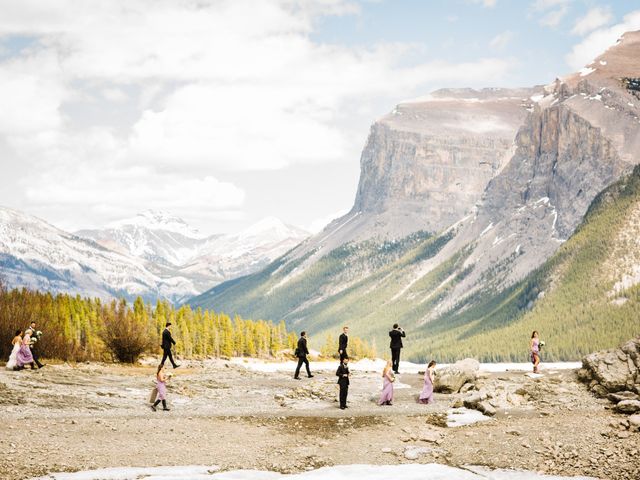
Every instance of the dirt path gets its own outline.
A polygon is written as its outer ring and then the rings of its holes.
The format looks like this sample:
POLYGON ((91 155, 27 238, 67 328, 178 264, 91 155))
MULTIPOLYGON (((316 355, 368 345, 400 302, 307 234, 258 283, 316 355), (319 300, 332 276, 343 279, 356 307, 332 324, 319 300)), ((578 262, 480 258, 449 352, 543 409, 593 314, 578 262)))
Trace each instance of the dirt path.
POLYGON ((146 402, 153 379, 153 367, 125 367, 99 364, 53 365, 40 371, 0 372, 0 478, 22 479, 58 471, 72 471, 118 466, 220 465, 223 469, 255 469, 293 472, 329 465, 357 463, 384 464, 437 462, 456 466, 470 464, 616 479, 640 478, 640 434, 616 428, 622 417, 611 412, 607 402, 593 398, 575 379, 572 371, 550 373, 539 379, 531 379, 520 373, 487 374, 476 383, 497 391, 506 390, 519 399, 514 405, 499 409, 495 420, 452 429, 441 426, 449 407, 459 400, 460 395, 436 395, 436 404, 427 406, 414 403, 422 381, 419 375, 404 374, 399 380, 408 387, 397 389, 393 407, 378 407, 374 401, 380 385, 378 372, 358 372, 353 375, 349 409, 341 412, 335 402, 335 380, 330 370, 296 383, 289 373, 259 373, 222 362, 191 363, 177 371, 168 391, 172 411, 152 413, 146 402))

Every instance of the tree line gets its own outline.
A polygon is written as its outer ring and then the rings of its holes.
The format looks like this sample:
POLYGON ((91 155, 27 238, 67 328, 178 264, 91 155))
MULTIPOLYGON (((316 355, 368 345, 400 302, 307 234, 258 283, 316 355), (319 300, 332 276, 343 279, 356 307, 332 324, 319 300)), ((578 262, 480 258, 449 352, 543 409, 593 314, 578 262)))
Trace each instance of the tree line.
MULTIPOLYGON (((175 307, 165 301, 157 301, 154 306, 138 298, 131 305, 125 299, 108 301, 65 294, 54 294, 26 289, 6 289, 0 283, 0 358, 7 359, 12 348, 11 341, 16 330, 26 328, 32 320, 37 322, 37 329, 44 332, 38 347, 40 356, 68 361, 108 361, 135 362, 142 354, 154 354, 160 352, 161 334, 167 321, 173 324, 172 334, 177 343, 177 354, 184 358, 201 358, 242 356, 264 358, 273 358, 295 349, 298 338, 297 334, 287 330, 284 321, 278 323, 262 320, 251 320, 199 308, 194 310, 188 305, 175 307)), ((357 339, 358 353, 370 355, 376 352, 365 342, 357 339)))

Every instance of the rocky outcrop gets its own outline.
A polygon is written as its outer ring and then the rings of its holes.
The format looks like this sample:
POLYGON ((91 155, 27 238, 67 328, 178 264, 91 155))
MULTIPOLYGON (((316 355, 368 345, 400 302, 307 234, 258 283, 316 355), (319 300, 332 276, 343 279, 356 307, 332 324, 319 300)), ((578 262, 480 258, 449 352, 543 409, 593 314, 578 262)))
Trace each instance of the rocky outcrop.
POLYGON ((478 376, 480 362, 474 359, 468 358, 459 361, 452 365, 439 370, 435 376, 434 389, 436 392, 447 393, 458 393, 464 384, 474 382, 478 376))
POLYGON ((615 410, 621 413, 633 414, 640 411, 640 336, 625 343, 618 348, 593 353, 584 357, 582 369, 578 373, 579 378, 589 385, 589 389, 596 395, 602 398, 607 398, 614 403, 616 403, 615 410))
POLYGON ((320 234, 298 249, 297 256, 316 248, 326 252, 345 243, 363 241, 371 238, 386 239, 397 239, 418 231, 439 232, 467 215, 481 196, 488 183, 507 163, 512 155, 515 135, 532 107, 531 96, 541 92, 541 87, 517 89, 442 89, 422 98, 401 103, 390 113, 373 124, 361 156, 361 173, 354 205, 349 213, 333 222, 320 234))

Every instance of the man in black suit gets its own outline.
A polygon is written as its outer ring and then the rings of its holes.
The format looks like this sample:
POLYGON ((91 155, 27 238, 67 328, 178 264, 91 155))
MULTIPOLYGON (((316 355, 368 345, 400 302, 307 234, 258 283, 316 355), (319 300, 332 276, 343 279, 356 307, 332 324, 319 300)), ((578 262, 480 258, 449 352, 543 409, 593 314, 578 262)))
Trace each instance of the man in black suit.
POLYGON ((350 382, 349 380, 350 374, 348 367, 349 357, 345 357, 341 362, 336 372, 336 376, 338 377, 339 393, 340 409, 348 408, 347 405, 347 400, 348 390, 350 382))
POLYGON ((388 333, 391 339, 390 344, 391 353, 392 357, 392 368, 395 374, 399 374, 400 352, 403 347, 402 338, 407 337, 404 331, 397 323, 393 325, 393 329, 388 333))
POLYGON ((37 329, 37 325, 35 321, 31 321, 30 326, 27 330, 31 329, 31 338, 29 346, 35 363, 39 368, 41 368, 45 365, 39 361, 39 357, 37 345, 37 342, 39 342, 41 334, 37 329))
POLYGON ((343 329, 343 333, 339 337, 339 345, 338 352, 340 357, 340 361, 349 356, 347 352, 348 340, 348 335, 349 327, 344 325, 343 329))
POLYGON ((306 368, 308 378, 312 378, 313 376, 310 371, 309 360, 308 362, 307 356, 309 353, 307 346, 306 332, 302 330, 301 335, 296 348, 295 354, 298 359, 298 362, 294 377, 294 379, 300 379, 299 375, 302 364, 304 363, 306 368))
POLYGON ((163 350, 163 355, 161 365, 163 365, 168 357, 174 369, 179 367, 180 365, 176 364, 173 358, 171 350, 172 346, 176 344, 175 340, 172 337, 170 330, 172 324, 168 321, 162 334, 162 342, 161 347, 163 350))

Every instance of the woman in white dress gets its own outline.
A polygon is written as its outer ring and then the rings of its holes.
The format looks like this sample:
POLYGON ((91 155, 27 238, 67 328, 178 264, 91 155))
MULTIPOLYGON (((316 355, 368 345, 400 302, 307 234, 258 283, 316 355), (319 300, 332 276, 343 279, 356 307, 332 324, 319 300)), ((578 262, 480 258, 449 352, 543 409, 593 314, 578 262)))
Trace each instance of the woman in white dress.
POLYGON ((6 365, 6 369, 13 370, 17 365, 17 361, 16 357, 21 345, 22 341, 22 330, 18 329, 20 330, 16 330, 14 337, 12 341, 13 348, 10 355, 9 359, 6 365))

